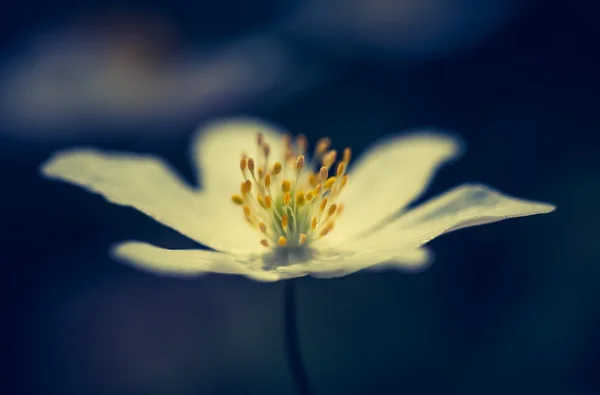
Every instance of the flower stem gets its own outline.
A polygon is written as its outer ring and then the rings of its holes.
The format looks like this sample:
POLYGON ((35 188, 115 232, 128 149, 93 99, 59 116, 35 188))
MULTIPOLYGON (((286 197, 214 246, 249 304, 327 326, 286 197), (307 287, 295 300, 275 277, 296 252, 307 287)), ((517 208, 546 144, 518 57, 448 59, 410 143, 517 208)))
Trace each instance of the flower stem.
POLYGON ((286 351, 292 375, 299 395, 312 395, 307 373, 304 366, 300 352, 298 339, 295 288, 295 282, 292 280, 287 280, 283 282, 284 284, 284 317, 285 339, 286 351))

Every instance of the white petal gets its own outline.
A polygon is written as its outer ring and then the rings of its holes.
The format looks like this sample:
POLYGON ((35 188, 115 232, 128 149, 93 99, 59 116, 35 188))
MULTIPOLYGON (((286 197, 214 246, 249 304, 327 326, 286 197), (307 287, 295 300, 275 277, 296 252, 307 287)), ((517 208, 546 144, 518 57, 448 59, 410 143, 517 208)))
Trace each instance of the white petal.
POLYGON ((141 242, 125 242, 116 246, 113 250, 114 256, 140 269, 158 274, 186 277, 197 276, 210 273, 235 274, 245 276, 253 280, 267 282, 276 281, 280 279, 279 275, 248 264, 242 259, 233 255, 218 252, 203 250, 172 250, 162 248, 141 242))
POLYGON ((347 188, 340 197, 340 202, 344 204, 345 209, 329 239, 330 243, 334 244, 373 228, 389 217, 405 207, 425 190, 438 167, 459 154, 461 148, 458 140, 447 135, 432 133, 416 133, 393 138, 378 144, 361 157, 355 167, 350 170, 347 188))
POLYGON ((397 269, 402 270, 416 271, 426 268, 433 258, 428 249, 425 248, 403 249, 359 250, 349 250, 339 251, 330 257, 324 256, 318 256, 310 261, 287 266, 281 266, 276 269, 282 278, 289 278, 309 275, 319 278, 332 278, 345 276, 364 269, 371 270, 397 269))
POLYGON ((240 184, 243 180, 239 165, 242 153, 245 153, 251 157, 257 159, 257 132, 262 133, 271 149, 270 157, 273 164, 275 160, 280 161, 283 154, 283 147, 282 132, 266 122, 249 118, 239 118, 209 123, 199 128, 192 146, 193 150, 192 155, 197 167, 198 175, 204 191, 211 194, 216 190, 221 190, 231 194, 239 191, 240 184))
POLYGON ((73 183, 101 195, 115 204, 134 207, 158 221, 197 241, 214 249, 235 252, 251 252, 260 250, 259 235, 244 223, 241 213, 234 217, 229 198, 217 201, 199 195, 187 185, 164 163, 155 157, 128 154, 106 153, 90 150, 73 150, 57 154, 41 167, 45 176, 73 183))
POLYGON ((524 200, 508 196, 482 185, 464 185, 453 189, 421 205, 401 216, 396 220, 364 238, 347 244, 357 248, 367 248, 418 247, 426 243, 439 235, 467 227, 495 222, 506 219, 552 212, 556 207, 549 204, 524 200))

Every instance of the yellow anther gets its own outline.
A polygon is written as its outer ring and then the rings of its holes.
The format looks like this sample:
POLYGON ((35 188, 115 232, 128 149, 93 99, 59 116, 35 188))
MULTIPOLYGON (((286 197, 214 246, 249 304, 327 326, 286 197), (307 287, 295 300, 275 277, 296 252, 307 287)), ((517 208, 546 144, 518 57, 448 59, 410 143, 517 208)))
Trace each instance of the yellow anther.
POLYGON ((296 203, 299 207, 300 206, 304 205, 306 201, 304 192, 300 191, 299 190, 296 194, 296 203))
POLYGON ((305 196, 305 200, 308 202, 311 202, 313 200, 314 196, 314 195, 312 191, 308 191, 310 192, 307 192, 305 196))
POLYGON ((338 210, 337 215, 339 216, 343 213, 344 209, 345 206, 342 204, 340 204, 338 208, 338 210))
POLYGON ((259 179, 262 179, 264 175, 264 171, 262 166, 261 165, 258 169, 258 175, 259 179))
POLYGON ((287 242, 287 241, 286 237, 282 236, 280 236, 278 240, 278 245, 282 247, 286 246, 287 242))
POLYGON ((282 170, 282 164, 279 162, 275 162, 273 166, 272 173, 274 175, 275 175, 279 174, 282 170))
POLYGON ((296 162, 296 166, 297 170, 302 170, 303 166, 304 168, 305 161, 305 157, 302 155, 301 155, 297 157, 296 162))
POLYGON ((251 212, 249 206, 245 205, 244 207, 243 205, 243 211, 246 216, 250 216, 251 214, 251 212))
POLYGON ((291 195, 288 191, 284 196, 283 201, 285 205, 289 205, 291 201, 291 195))
POLYGON ((300 134, 296 136, 296 144, 301 151, 304 152, 305 152, 308 146, 308 142, 307 137, 302 134, 300 134))
POLYGON ((313 231, 316 229, 317 223, 317 218, 315 217, 314 216, 311 222, 311 227, 313 231))
POLYGON ((347 183, 348 179, 348 175, 346 175, 342 178, 341 183, 341 187, 344 187, 347 183))
POLYGON ((257 195, 257 200, 261 207, 265 208, 266 206, 264 201, 261 195, 257 195))
POLYGON ((323 198, 323 199, 320 205, 320 211, 323 212, 327 204, 328 200, 327 198, 323 198))
POLYGON ((264 197, 265 203, 266 208, 270 209, 272 206, 272 200, 271 196, 268 195, 264 197))
POLYGON ((260 244, 264 246, 264 247, 268 247, 269 245, 268 241, 266 239, 262 239, 260 242, 260 244))
POLYGON ((314 190, 313 189, 313 194, 318 196, 321 191, 323 185, 322 184, 318 184, 314 190))
POLYGON ((291 182, 288 180, 283 180, 282 185, 281 187, 283 192, 286 193, 290 191, 291 187, 291 182))
POLYGON ((343 156, 343 161, 347 166, 351 158, 352 152, 351 154, 351 149, 347 147, 347 148, 344 149, 343 156))
POLYGON ((332 205, 331 205, 328 211, 328 217, 333 215, 336 211, 337 210, 337 206, 338 205, 334 204, 332 205))
POLYGON ((319 174, 321 181, 323 181, 327 180, 328 176, 328 171, 327 167, 324 166, 320 168, 319 174))
POLYGON ((309 182, 313 188, 318 184, 318 182, 317 178, 315 174, 311 172, 309 176, 309 182))
POLYGON ((321 229, 320 236, 324 236, 328 234, 333 228, 334 224, 333 222, 329 222, 322 230, 321 229))
POLYGON ((266 224, 264 222, 260 222, 259 224, 259 228, 261 232, 266 233, 267 229, 266 224))
POLYGON ((242 194, 245 195, 251 191, 252 187, 252 183, 250 180, 246 180, 242 185, 242 194))
POLYGON ((322 154, 323 153, 330 147, 331 143, 331 139, 324 137, 325 138, 321 138, 317 143, 316 147, 316 151, 318 154, 322 154))
POLYGON ((289 222, 289 218, 287 214, 283 214, 281 220, 281 224, 283 228, 287 228, 289 222))
POLYGON ((271 151, 270 150, 270 145, 265 143, 263 146, 263 150, 265 157, 267 157, 269 156, 271 151))
POLYGON ((340 162, 338 165, 336 175, 338 176, 336 177, 341 177, 343 174, 345 169, 345 165, 344 162, 340 162))
POLYGON ((299 235, 299 240, 298 240, 300 245, 304 244, 306 242, 307 238, 307 236, 303 233, 299 235))
POLYGON ((248 158, 247 163, 248 168, 252 174, 253 172, 254 174, 255 164, 254 159, 252 158, 248 158))
POLYGON ((335 163, 337 155, 337 151, 335 150, 331 150, 323 157, 322 161, 322 165, 327 167, 328 168, 332 166, 335 163))
POLYGON ((245 171, 247 167, 247 160, 246 158, 242 158, 240 161, 240 168, 242 172, 246 172, 245 171))
POLYGON ((234 203, 238 205, 242 205, 244 201, 244 200, 240 195, 234 194, 231 198, 234 203))
POLYGON ((267 174, 264 181, 265 187, 269 188, 271 184, 271 175, 269 174, 267 174))
POLYGON ((336 177, 330 177, 324 184, 324 188, 326 189, 330 189, 332 187, 336 180, 336 177))

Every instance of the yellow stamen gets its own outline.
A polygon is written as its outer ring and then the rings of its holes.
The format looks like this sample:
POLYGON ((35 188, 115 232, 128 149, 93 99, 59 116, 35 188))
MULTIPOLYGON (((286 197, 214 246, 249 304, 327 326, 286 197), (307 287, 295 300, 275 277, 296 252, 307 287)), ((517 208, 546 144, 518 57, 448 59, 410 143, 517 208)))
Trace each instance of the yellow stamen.
POLYGON ((339 216, 343 213, 344 209, 345 206, 342 204, 340 204, 338 208, 338 210, 337 215, 339 216))
POLYGON ((316 229, 317 223, 317 218, 315 217, 314 216, 311 222, 311 227, 313 231, 316 229))
POLYGON ((296 162, 296 167, 298 171, 302 170, 304 166, 305 162, 305 159, 303 155, 301 155, 297 157, 296 162))
POLYGON ((258 203, 262 206, 260 207, 266 208, 265 203, 261 195, 257 195, 257 199, 258 203))
POLYGON ((286 193, 290 191, 291 187, 291 182, 288 180, 284 180, 281 187, 283 192, 286 193))
POLYGON ((258 175, 259 179, 262 179, 264 175, 264 171, 262 166, 258 168, 258 175))
POLYGON ((264 199, 265 201, 265 205, 267 209, 270 209, 272 206, 272 200, 271 196, 267 195, 264 199))
POLYGON ((330 189, 332 187, 336 180, 336 177, 330 177, 324 184, 324 189, 330 189))
POLYGON ((280 236, 278 240, 278 245, 284 247, 282 246, 286 246, 287 242, 287 241, 286 237, 282 236, 280 236))
POLYGON ((337 172, 336 173, 337 177, 341 177, 343 174, 345 169, 345 165, 344 162, 340 162, 337 168, 337 172))
POLYGON ((245 171, 247 167, 247 160, 246 158, 242 158, 240 161, 240 168, 242 172, 246 172, 245 171))
POLYGON ((320 206, 320 212, 323 212, 327 204, 328 200, 327 198, 324 198, 321 203, 320 206))
POLYGON ((262 239, 260 242, 260 244, 264 246, 264 247, 268 247, 269 245, 268 241, 266 239, 262 239))
POLYGON ((267 228, 265 223, 264 222, 260 222, 259 224, 259 228, 261 232, 266 233, 267 228))
POLYGON ((341 183, 341 187, 344 187, 346 184, 348 180, 348 175, 346 175, 342 178, 341 183))
POLYGON ((279 162, 275 162, 273 166, 272 173, 274 175, 275 175, 279 174, 282 170, 282 164, 279 162))
POLYGON ((254 159, 252 158, 248 158, 247 163, 248 168, 252 174, 254 174, 255 164, 254 159))
POLYGON ((246 216, 250 216, 251 212, 249 206, 245 205, 244 207, 243 205, 243 211, 246 216))
POLYGON ((300 245, 302 245, 306 242, 307 238, 307 236, 303 233, 299 235, 299 240, 298 240, 300 245))
POLYGON ((242 188, 242 194, 245 195, 251 191, 252 187, 252 182, 249 180, 247 180, 243 183, 242 188))
POLYGON ((291 195, 288 191, 284 196, 284 197, 283 201, 285 205, 289 205, 291 201, 291 195))
POLYGON ((263 146, 263 150, 265 157, 268 157, 270 154, 270 145, 269 145, 265 143, 263 146))
POLYGON ((321 154, 323 153, 330 147, 331 143, 331 139, 327 138, 329 137, 324 137, 317 142, 316 149, 317 154, 321 154))
POLYGON ((327 167, 324 166, 320 168, 319 174, 321 181, 323 181, 327 180, 328 176, 328 171, 327 167))
POLYGON ((299 206, 301 206, 305 204, 305 196, 304 192, 300 191, 297 191, 296 196, 296 204, 299 206))
POLYGON ((318 184, 318 182, 317 178, 315 174, 311 172, 309 176, 309 182, 313 188, 318 184))
POLYGON ((347 147, 347 148, 344 149, 343 156, 343 162, 347 165, 349 162, 351 158, 351 149, 347 147))
POLYGON ((337 151, 335 150, 331 150, 323 157, 322 161, 322 165, 328 168, 331 167, 336 160, 337 155, 337 151))
POLYGON ((281 220, 281 224, 284 229, 287 228, 288 224, 288 219, 289 219, 287 214, 283 214, 281 220))
POLYGON ((333 228, 334 224, 333 222, 329 222, 322 230, 320 233, 320 236, 324 236, 328 234, 333 228))
POLYGON ((234 203, 238 205, 242 205, 244 201, 244 200, 240 195, 234 194, 231 198, 234 203))
POLYGON ((332 204, 329 209, 328 212, 328 217, 333 215, 336 211, 337 210, 337 206, 336 204, 332 204))
POLYGON ((269 174, 267 174, 264 181, 265 187, 269 188, 271 184, 271 175, 269 174))
POLYGON ((257 143, 259 146, 263 146, 262 145, 264 141, 264 135, 260 132, 258 132, 257 135, 257 143))
POLYGON ((307 192, 305 196, 305 200, 308 202, 311 202, 313 200, 314 196, 314 195, 312 191, 308 191, 310 192, 307 192))

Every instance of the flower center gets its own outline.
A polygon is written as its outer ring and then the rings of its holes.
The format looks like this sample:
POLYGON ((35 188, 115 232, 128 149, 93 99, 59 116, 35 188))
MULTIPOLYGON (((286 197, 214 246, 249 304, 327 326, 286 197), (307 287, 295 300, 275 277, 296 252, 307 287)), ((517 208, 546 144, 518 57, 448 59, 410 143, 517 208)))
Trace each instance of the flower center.
POLYGON ((260 132, 257 136, 258 156, 256 160, 243 154, 239 164, 244 180, 241 184, 240 193, 232 195, 232 202, 242 207, 245 220, 265 236, 260 243, 266 247, 300 246, 325 236, 333 230, 336 220, 345 208, 337 202, 338 196, 349 180, 346 172, 351 156, 351 149, 345 148, 342 158, 336 165, 337 151, 330 149, 331 142, 330 138, 321 138, 316 145, 311 159, 307 160, 308 141, 304 135, 298 135, 294 140, 289 136, 284 136, 284 157, 271 163, 270 147, 260 132), (331 169, 335 169, 335 175, 330 175, 331 169))

